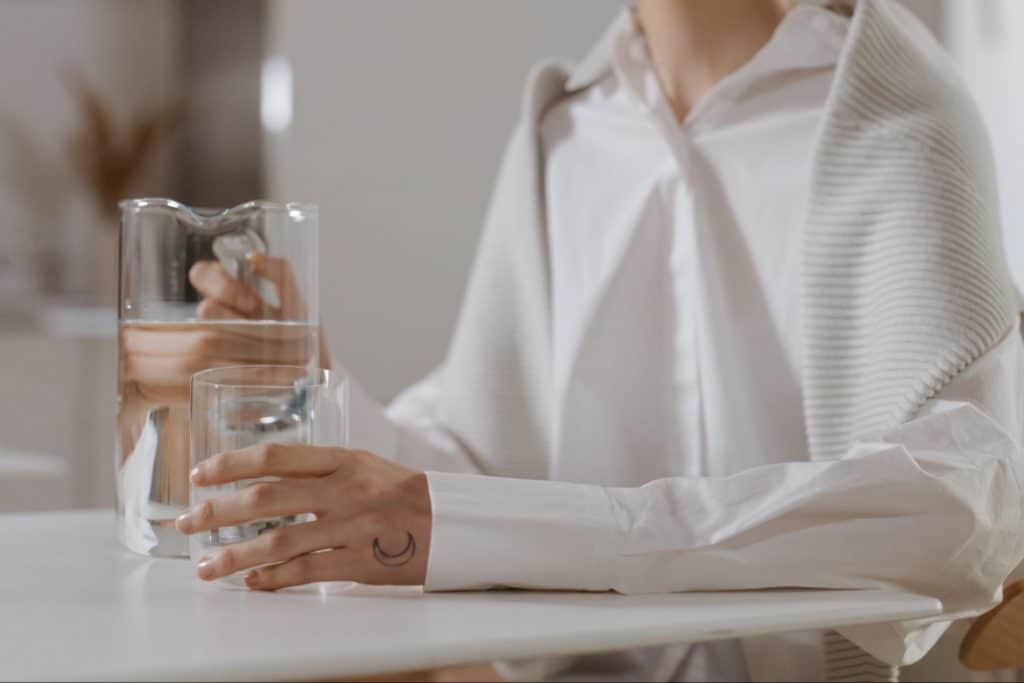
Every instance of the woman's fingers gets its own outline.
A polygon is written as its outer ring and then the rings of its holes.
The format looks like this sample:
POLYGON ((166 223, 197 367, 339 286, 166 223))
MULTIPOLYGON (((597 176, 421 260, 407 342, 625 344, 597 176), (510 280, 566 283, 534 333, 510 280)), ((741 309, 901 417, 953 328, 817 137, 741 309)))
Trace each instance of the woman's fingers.
POLYGON ((362 462, 374 457, 365 452, 340 448, 278 443, 262 443, 243 449, 221 453, 198 464, 189 475, 192 483, 198 486, 223 485, 234 481, 267 477, 278 477, 297 482, 317 482, 322 488, 313 487, 310 494, 317 494, 324 490, 331 489, 329 499, 323 501, 319 510, 336 519, 354 517, 367 508, 367 497, 373 494, 373 484, 357 476, 362 462))
POLYGON ((151 356, 127 356, 122 363, 122 379, 126 385, 130 382, 139 396, 150 401, 179 403, 188 401, 188 381, 191 374, 207 368, 234 365, 239 361, 225 358, 214 358, 151 356))
POLYGON ((311 446, 300 444, 262 443, 244 449, 222 453, 202 462, 192 470, 191 479, 195 485, 204 486, 223 484, 243 479, 251 479, 269 476, 292 478, 322 477, 333 473, 341 467, 343 449, 311 446))
POLYGON ((291 326, 225 325, 175 329, 162 325, 130 325, 122 329, 120 339, 123 357, 121 370, 123 380, 133 382, 142 396, 156 400, 181 400, 187 397, 189 376, 197 371, 214 367, 252 363, 269 363, 285 365, 303 365, 310 361, 313 343, 307 330, 291 326))
POLYGON ((282 318, 298 320, 306 318, 306 308, 298 288, 291 265, 286 259, 271 256, 261 253, 253 253, 249 260, 254 272, 274 284, 277 289, 280 304, 279 313, 282 318))
POLYGON ((332 529, 333 538, 318 551, 297 556, 282 563, 253 570, 246 577, 247 587, 260 590, 271 590, 318 581, 351 581, 374 585, 422 585, 425 576, 429 541, 422 533, 396 528, 379 515, 367 514, 336 522, 332 529))
POLYGON ((309 361, 312 345, 308 330, 283 326, 268 327, 248 324, 244 325, 219 324, 221 325, 172 329, 156 326, 132 326, 122 331, 122 347, 126 356, 151 356, 189 358, 222 358, 239 362, 271 362, 277 364, 302 365, 309 361))
POLYGON ((254 253, 248 259, 254 272, 274 285, 277 290, 279 305, 275 311, 264 301, 254 289, 240 282, 229 274, 220 263, 213 261, 202 261, 194 263, 189 272, 190 283, 204 296, 204 302, 200 304, 199 316, 204 319, 247 318, 262 316, 295 320, 305 319, 306 307, 297 285, 291 265, 286 259, 271 256, 261 253, 254 253))
POLYGON ((219 302, 218 300, 210 298, 205 298, 197 305, 196 312, 197 317, 204 320, 238 320, 247 319, 243 315, 234 309, 219 302))
POLYGON ((189 272, 189 280, 198 292, 202 294, 205 298, 214 299, 223 306, 228 307, 239 313, 241 317, 249 317, 256 316, 260 311, 263 304, 261 299, 256 292, 230 275, 218 261, 200 261, 193 264, 189 272))
POLYGON ((315 582, 342 580, 356 580, 350 568, 354 555, 346 548, 338 548, 302 555, 283 563, 250 571, 245 578, 246 585, 253 590, 272 590, 315 582))
POLYGON ((222 484, 237 480, 276 476, 284 479, 260 482, 244 490, 197 505, 177 520, 178 530, 187 533, 294 514, 311 513, 324 525, 303 524, 210 556, 201 569, 203 578, 215 578, 246 567, 281 562, 249 573, 247 580, 249 587, 268 590, 315 581, 345 580, 384 585, 421 585, 425 580, 432 533, 432 511, 427 476, 364 451, 293 444, 262 444, 249 448, 219 454, 200 464, 192 473, 192 481, 199 486, 222 484))
POLYGON ((176 520, 176 528, 186 535, 228 526, 233 526, 253 520, 316 512, 310 487, 299 482, 275 481, 257 482, 236 492, 208 500, 194 506, 176 520))
POLYGON ((329 520, 317 520, 277 528, 263 533, 253 540, 231 545, 212 554, 198 564, 198 575, 205 580, 211 580, 227 576, 236 572, 262 565, 282 562, 310 552, 343 545, 339 532, 342 527, 338 522, 329 520))

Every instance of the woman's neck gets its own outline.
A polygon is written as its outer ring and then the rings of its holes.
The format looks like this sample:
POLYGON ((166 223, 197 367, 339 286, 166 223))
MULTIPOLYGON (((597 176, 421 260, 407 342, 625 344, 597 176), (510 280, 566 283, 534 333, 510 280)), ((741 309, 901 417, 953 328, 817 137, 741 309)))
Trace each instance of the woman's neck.
POLYGON ((718 82, 744 64, 768 41, 785 14, 784 2, 780 0, 638 0, 636 17, 646 38, 650 58, 661 89, 679 121, 683 121, 693 105, 718 82))

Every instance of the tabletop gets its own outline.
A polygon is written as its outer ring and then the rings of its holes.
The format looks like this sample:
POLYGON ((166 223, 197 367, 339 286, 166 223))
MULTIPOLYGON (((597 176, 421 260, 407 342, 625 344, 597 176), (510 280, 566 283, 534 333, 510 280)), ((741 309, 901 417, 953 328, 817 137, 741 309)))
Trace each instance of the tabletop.
POLYGON ((424 595, 419 589, 327 584, 269 594, 198 581, 188 560, 142 558, 125 551, 116 543, 112 511, 0 515, 0 545, 4 550, 0 576, 0 679, 276 679, 304 680, 368 675, 509 658, 561 655, 926 617, 940 613, 942 604, 932 598, 888 591, 762 591, 623 596, 614 594, 508 591, 424 595))

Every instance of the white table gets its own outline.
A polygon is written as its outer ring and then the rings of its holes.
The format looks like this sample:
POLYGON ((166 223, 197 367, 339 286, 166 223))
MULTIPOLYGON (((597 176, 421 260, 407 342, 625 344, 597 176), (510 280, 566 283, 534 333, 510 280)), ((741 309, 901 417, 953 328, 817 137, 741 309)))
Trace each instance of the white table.
POLYGON ((939 613, 942 605, 933 598, 882 591, 772 591, 634 596, 531 592, 502 592, 423 595, 419 590, 334 586, 268 594, 200 583, 187 560, 148 560, 121 550, 114 539, 113 513, 100 511, 0 516, 0 679, 309 679, 356 676, 508 658, 568 654, 924 617, 939 613))

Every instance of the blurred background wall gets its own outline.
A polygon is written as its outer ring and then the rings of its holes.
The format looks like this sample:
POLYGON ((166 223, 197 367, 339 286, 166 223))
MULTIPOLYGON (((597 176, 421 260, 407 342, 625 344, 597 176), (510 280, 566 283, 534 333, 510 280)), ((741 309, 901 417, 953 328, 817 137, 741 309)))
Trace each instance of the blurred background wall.
MULTIPOLYGON (((0 229, 0 455, 0 508, 111 505, 114 386, 112 283, 116 219, 75 161, 75 144, 105 120, 121 141, 149 117, 160 124, 140 163, 123 181, 124 194, 171 196, 199 206, 228 206, 254 197, 315 202, 321 206, 321 312, 334 355, 383 401, 439 363, 453 325, 502 148, 517 116, 522 85, 530 65, 545 57, 579 59, 623 3, 617 0, 424 1, 378 0, 0 0, 0 229), (50 493, 16 496, 2 483, 27 463, 34 482, 64 470, 64 481, 50 493)), ((1024 197, 1016 188, 1024 178, 1024 149, 1018 124, 1024 114, 1024 95, 1014 80, 1024 61, 1024 4, 1018 0, 906 0, 951 51, 991 128, 999 171, 1008 254, 1019 281, 1024 282, 1024 197)))
POLYGON ((1024 90, 1021 73, 1024 68, 1024 3, 1014 0, 986 0, 982 2, 959 0, 946 0, 943 4, 942 32, 945 43, 973 93, 988 127, 995 154, 999 184, 1005 242, 1008 258, 1019 288, 1024 288, 1024 125, 1024 90))
POLYGON ((338 2, 331 0, 275 1, 270 2, 268 55, 285 59, 294 74, 293 121, 288 129, 269 138, 265 163, 270 196, 312 201, 321 205, 321 312, 335 354, 378 398, 387 399, 431 368, 442 357, 454 320, 502 148, 516 119, 524 77, 533 63, 547 55, 578 59, 598 36, 621 3, 616 0, 481 2, 473 0, 445 0, 441 2, 338 2))
MULTIPOLYGON (((176 3, 165 0, 87 0, 83 2, 4 0, 0 2, 0 87, 5 94, 0 101, 0 288, 0 301, 8 304, 14 290, 72 297, 92 287, 94 249, 90 239, 94 214, 70 158, 71 139, 84 122, 74 94, 76 85, 85 84, 103 94, 103 103, 112 115, 122 119, 154 102, 164 101, 181 86, 177 52, 181 34, 176 3)), ((160 189, 170 181, 169 149, 164 147, 160 156, 149 163, 139 189, 160 189)))

